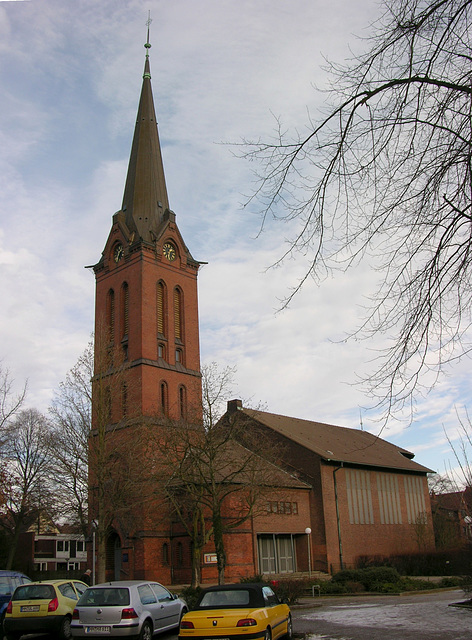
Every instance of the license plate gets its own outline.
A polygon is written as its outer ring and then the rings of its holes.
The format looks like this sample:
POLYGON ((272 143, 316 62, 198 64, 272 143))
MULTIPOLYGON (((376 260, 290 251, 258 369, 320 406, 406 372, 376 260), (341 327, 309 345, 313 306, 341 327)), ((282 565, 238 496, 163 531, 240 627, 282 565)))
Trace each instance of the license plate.
POLYGON ((86 626, 85 628, 85 632, 86 634, 91 633, 89 634, 98 633, 110 633, 111 631, 111 627, 109 626, 86 626))
POLYGON ((40 606, 38 605, 30 605, 26 606, 21 606, 20 609, 21 612, 37 612, 40 610, 40 606))

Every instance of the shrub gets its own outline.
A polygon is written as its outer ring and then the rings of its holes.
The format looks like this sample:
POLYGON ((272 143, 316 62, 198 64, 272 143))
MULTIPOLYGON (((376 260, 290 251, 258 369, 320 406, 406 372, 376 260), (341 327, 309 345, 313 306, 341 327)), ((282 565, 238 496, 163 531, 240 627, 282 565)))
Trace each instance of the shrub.
POLYGON ((311 589, 311 585, 313 584, 313 580, 301 579, 291 579, 287 578, 271 582, 269 582, 280 599, 286 602, 290 605, 296 604, 298 600, 307 590, 311 589))
POLYGON ((264 578, 263 574, 257 574, 252 576, 248 576, 240 578, 240 583, 259 583, 264 582, 264 578))
POLYGON ((195 587, 188 586, 182 589, 180 596, 184 599, 188 607, 191 611, 195 606, 197 600, 202 590, 201 586, 195 587))
POLYGON ((368 567, 360 569, 353 569, 340 571, 333 576, 332 581, 336 583, 340 583, 346 585, 360 583, 366 591, 385 592, 385 588, 391 591, 392 587, 386 587, 383 585, 395 585, 394 589, 398 591, 400 588, 401 577, 397 571, 391 567, 368 567))

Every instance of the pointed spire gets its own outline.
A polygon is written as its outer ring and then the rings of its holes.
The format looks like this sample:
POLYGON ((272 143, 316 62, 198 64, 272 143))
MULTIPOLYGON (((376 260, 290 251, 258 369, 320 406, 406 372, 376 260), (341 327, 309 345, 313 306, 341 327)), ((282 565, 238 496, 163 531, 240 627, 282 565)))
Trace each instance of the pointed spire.
POLYGON ((146 57, 144 69, 142 89, 139 104, 124 193, 122 209, 125 214, 126 223, 130 231, 135 231, 143 241, 153 241, 157 234, 157 230, 162 221, 165 210, 169 208, 168 198, 152 92, 149 56, 149 26, 151 21, 149 17, 147 23, 148 27, 146 47, 146 57))

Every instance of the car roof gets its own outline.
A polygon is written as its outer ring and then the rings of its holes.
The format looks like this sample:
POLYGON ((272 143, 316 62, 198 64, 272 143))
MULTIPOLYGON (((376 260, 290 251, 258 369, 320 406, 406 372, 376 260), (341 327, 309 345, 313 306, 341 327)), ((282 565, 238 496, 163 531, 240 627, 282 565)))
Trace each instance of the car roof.
POLYGON ((12 577, 25 577, 29 579, 24 573, 16 571, 8 570, 0 570, 0 578, 1 576, 12 577))
POLYGON ((266 586, 271 586, 265 583, 237 583, 233 584, 216 585, 205 588, 204 591, 215 591, 240 590, 254 589, 259 590, 266 586))
POLYGON ((81 582, 86 586, 89 586, 84 584, 82 581, 72 578, 68 579, 61 579, 41 580, 28 583, 28 587, 30 585, 52 585, 52 586, 69 583, 72 582, 81 582))
POLYGON ((93 585, 93 588, 120 587, 126 587, 137 586, 150 583, 157 584, 161 584, 155 580, 123 580, 121 581, 112 581, 95 585, 93 585))

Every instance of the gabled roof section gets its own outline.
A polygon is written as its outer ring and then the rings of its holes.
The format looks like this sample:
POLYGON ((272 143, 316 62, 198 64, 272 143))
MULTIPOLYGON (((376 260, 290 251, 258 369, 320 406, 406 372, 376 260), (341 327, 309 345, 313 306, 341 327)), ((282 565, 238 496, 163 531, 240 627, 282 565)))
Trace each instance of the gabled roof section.
POLYGON ((317 454, 323 459, 328 462, 387 468, 394 470, 422 473, 429 473, 431 470, 413 461, 414 454, 365 431, 296 418, 255 410, 243 408, 238 401, 231 401, 228 405, 229 410, 236 410, 241 413, 317 454))
MULTIPOLYGON (((163 221, 165 211, 169 209, 169 205, 155 111, 152 90, 149 57, 147 52, 145 63, 142 88, 130 157, 122 207, 128 229, 136 234, 138 239, 148 242, 154 242, 159 227, 163 221)), ((148 52, 150 47, 149 40, 145 46, 148 52)))

